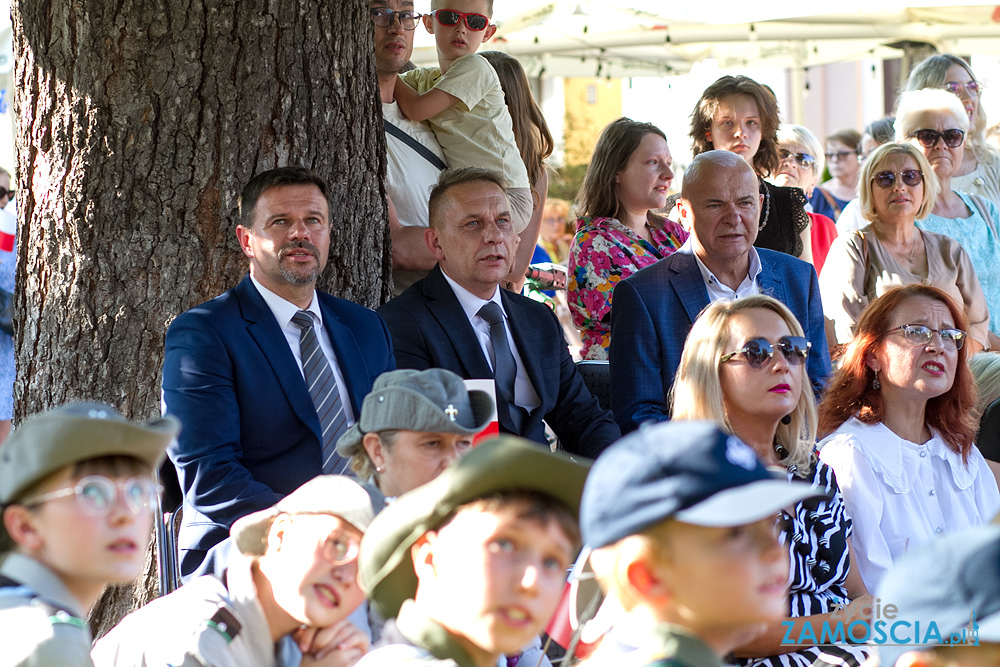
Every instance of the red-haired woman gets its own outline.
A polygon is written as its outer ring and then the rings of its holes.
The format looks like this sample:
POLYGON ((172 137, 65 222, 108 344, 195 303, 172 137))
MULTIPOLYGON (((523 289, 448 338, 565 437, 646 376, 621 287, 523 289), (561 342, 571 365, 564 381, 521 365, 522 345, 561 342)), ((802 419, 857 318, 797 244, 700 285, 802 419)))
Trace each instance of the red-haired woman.
POLYGON ((833 468, 854 524, 853 542, 856 564, 868 590, 876 590, 882 577, 906 551, 950 531, 988 523, 1000 508, 1000 491, 982 455, 974 445, 976 388, 967 364, 967 323, 964 313, 943 291, 919 283, 891 288, 868 306, 859 319, 852 339, 819 407, 819 432, 829 434, 820 444, 820 458, 833 468))

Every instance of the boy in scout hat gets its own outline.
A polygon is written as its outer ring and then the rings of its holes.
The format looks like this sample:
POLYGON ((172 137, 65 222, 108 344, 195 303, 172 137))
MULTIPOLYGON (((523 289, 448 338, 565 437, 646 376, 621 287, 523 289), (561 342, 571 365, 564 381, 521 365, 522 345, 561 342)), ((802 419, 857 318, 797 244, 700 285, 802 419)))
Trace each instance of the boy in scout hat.
POLYGON ((152 473, 180 427, 176 419, 168 417, 141 424, 126 421, 115 409, 105 404, 68 404, 22 422, 0 449, 0 505, 2 509, 0 584, 0 644, 4 665, 91 665, 91 638, 84 620, 106 584, 130 582, 138 575, 148 547, 157 490, 152 473))
POLYGON ((777 540, 776 512, 816 493, 809 486, 772 477, 750 447, 707 422, 670 422, 640 429, 606 450, 594 465, 585 487, 581 507, 581 525, 585 542, 594 549, 589 560, 600 584, 624 611, 589 660, 588 665, 719 667, 720 657, 751 640, 765 628, 764 622, 777 620, 786 614, 787 550, 777 540))
POLYGON ((171 665, 226 667, 267 667, 295 664, 301 651, 301 664, 352 664, 368 649, 368 636, 345 620, 365 599, 357 583, 357 556, 361 537, 374 516, 377 500, 360 484, 344 476, 318 475, 272 507, 240 518, 230 530, 235 548, 222 580, 212 575, 202 576, 131 614, 95 645, 93 655, 96 666, 171 665))
POLYGON ((373 482, 386 497, 393 498, 428 482, 439 474, 453 461, 471 449, 473 438, 488 425, 494 410, 493 400, 487 392, 467 389, 461 377, 451 371, 436 368, 421 371, 405 369, 383 373, 375 380, 372 391, 365 397, 359 420, 339 438, 337 445, 338 455, 351 460, 351 468, 359 478, 373 482))
POLYGON ((378 613, 389 619, 383 631, 381 646, 360 660, 358 667, 413 665, 448 665, 458 667, 490 667, 504 654, 516 654, 538 634, 555 610, 565 583, 565 572, 578 550, 577 512, 587 466, 518 438, 505 436, 483 442, 430 482, 398 498, 378 515, 363 539, 359 564, 361 584, 378 613))

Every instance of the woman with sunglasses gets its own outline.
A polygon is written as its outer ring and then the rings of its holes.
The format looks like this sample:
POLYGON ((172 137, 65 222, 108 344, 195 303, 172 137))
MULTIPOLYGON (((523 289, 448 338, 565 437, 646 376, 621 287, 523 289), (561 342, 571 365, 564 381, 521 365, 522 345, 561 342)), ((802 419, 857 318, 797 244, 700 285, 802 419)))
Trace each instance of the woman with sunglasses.
MULTIPOLYGON (((807 198, 811 197, 822 173, 824 164, 822 146, 813 133, 804 126, 791 124, 781 124, 777 134, 780 164, 777 174, 769 180, 779 186, 800 188, 807 198)), ((810 210, 807 205, 807 214, 810 219, 810 231, 813 263, 818 274, 820 273, 830 246, 837 236, 837 229, 833 220, 828 216, 810 210)))
POLYGON ((838 619, 847 623, 864 618, 871 599, 851 563, 851 519, 845 508, 833 471, 815 455, 816 411, 805 368, 810 346, 798 321, 785 305, 769 296, 753 295, 733 301, 719 300, 707 307, 695 322, 686 341, 672 392, 672 419, 711 420, 752 447, 763 462, 781 470, 788 479, 809 482, 825 495, 800 502, 782 515, 780 538, 790 555, 789 586, 790 619, 771 625, 758 639, 735 652, 742 664, 759 666, 814 665, 829 650, 836 656, 826 658, 830 664, 859 665, 867 655, 861 647, 805 647, 782 644, 789 620, 810 622, 818 639, 824 620, 833 628, 838 619), (843 605, 847 605, 835 619, 830 616, 843 605))
POLYGON ((807 261, 812 259, 809 219, 805 212, 806 197, 798 188, 776 186, 763 180, 778 171, 780 163, 777 135, 779 116, 777 101, 771 89, 745 76, 722 76, 705 90, 693 110, 690 133, 693 155, 712 150, 725 150, 739 154, 753 167, 758 176, 761 194, 764 198, 760 215, 760 229, 755 242, 756 246, 784 252, 807 261))
POLYGON ((916 223, 918 228, 955 238, 968 254, 989 304, 996 304, 991 311, 990 330, 990 348, 1000 349, 1000 267, 1000 213, 991 201, 978 195, 958 192, 953 187, 953 178, 963 163, 968 119, 958 98, 942 90, 926 89, 902 93, 898 102, 896 128, 898 141, 907 141, 920 150, 928 160, 942 187, 928 216, 916 223))
POLYGON ((960 100, 969 120, 969 127, 965 142, 963 163, 953 178, 952 188, 960 192, 973 193, 985 197, 1000 208, 1000 153, 988 144, 985 133, 988 123, 986 113, 981 104, 982 87, 967 62, 952 54, 937 54, 925 59, 912 70, 906 84, 907 91, 935 88, 943 89, 954 95, 960 100))
POLYGON ((966 362, 970 353, 964 311, 943 291, 930 286, 915 284, 889 289, 861 315, 853 339, 819 406, 819 433, 827 436, 820 444, 820 458, 834 469, 854 525, 855 562, 868 590, 875 590, 894 562, 908 551, 945 533, 988 523, 1000 507, 1000 491, 980 451, 972 444, 976 431, 974 382, 966 362))
POLYGON ((862 169, 860 184, 860 203, 862 215, 872 223, 861 229, 839 237, 832 245, 819 283, 824 312, 828 321, 828 336, 831 346, 848 344, 854 336, 855 325, 861 313, 868 305, 892 286, 919 283, 938 286, 961 307, 969 324, 970 340, 967 345, 975 352, 988 347, 989 312, 983 291, 968 255, 958 241, 946 236, 918 229, 914 222, 929 215, 940 189, 938 179, 922 152, 909 143, 888 143, 874 150, 862 169))

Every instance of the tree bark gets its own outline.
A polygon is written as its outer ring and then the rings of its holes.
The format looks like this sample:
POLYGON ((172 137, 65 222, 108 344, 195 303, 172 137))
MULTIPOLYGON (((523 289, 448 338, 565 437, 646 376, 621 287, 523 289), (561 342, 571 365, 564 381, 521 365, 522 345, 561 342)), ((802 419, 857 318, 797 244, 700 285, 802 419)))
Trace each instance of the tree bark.
MULTIPOLYGON (((116 4, 105 0, 17 0, 13 8, 19 197, 15 420, 70 400, 102 400, 118 407, 127 417, 146 419, 158 413, 164 331, 175 315, 234 286, 247 268, 235 239, 238 193, 253 174, 277 166, 299 164, 312 168, 330 183, 333 229, 329 264, 320 284, 327 291, 373 308, 391 295, 389 243, 383 187, 385 164, 369 18, 363 0, 134 0, 116 4)), ((147 584, 104 597, 91 618, 99 634, 152 592, 147 584)))

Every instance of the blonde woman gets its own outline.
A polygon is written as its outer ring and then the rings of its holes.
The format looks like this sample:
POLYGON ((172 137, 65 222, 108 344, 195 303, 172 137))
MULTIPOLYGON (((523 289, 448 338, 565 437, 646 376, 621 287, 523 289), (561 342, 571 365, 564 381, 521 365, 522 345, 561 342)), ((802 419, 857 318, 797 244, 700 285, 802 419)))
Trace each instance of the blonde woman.
POLYGON ((801 479, 822 490, 825 496, 802 501, 784 514, 780 538, 788 549, 791 561, 789 584, 790 618, 772 624, 757 640, 735 652, 742 664, 755 666, 812 665, 825 656, 834 664, 859 665, 867 657, 862 647, 793 646, 781 643, 791 619, 801 631, 808 622, 818 638, 825 621, 833 628, 837 621, 850 622, 864 617, 871 599, 860 578, 850 566, 852 522, 847 513, 833 471, 817 459, 814 450, 817 415, 805 365, 811 347, 794 315, 778 300, 757 294, 734 301, 718 300, 706 308, 695 323, 686 341, 673 390, 673 419, 711 420, 750 445, 766 465, 783 468, 789 481, 801 479))

